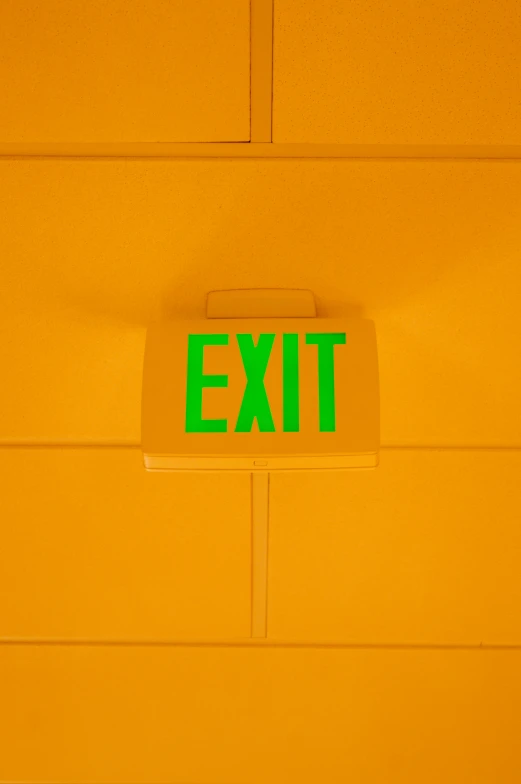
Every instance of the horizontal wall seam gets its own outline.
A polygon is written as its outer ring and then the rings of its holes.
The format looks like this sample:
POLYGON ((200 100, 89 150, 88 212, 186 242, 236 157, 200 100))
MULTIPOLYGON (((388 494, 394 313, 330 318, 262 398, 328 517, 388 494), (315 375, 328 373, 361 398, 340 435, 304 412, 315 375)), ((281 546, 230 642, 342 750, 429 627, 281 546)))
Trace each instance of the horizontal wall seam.
MULTIPOLYGON (((126 450, 133 451, 141 449, 141 444, 129 442, 6 442, 0 442, 0 450, 112 450, 126 450)), ((380 446, 380 452, 412 451, 457 452, 521 452, 521 445, 467 445, 463 444, 452 445, 448 444, 442 445, 429 444, 411 445, 390 444, 380 446)))
POLYGON ((358 643, 328 642, 308 642, 252 638, 240 640, 121 640, 63 639, 14 638, 0 639, 0 647, 19 647, 74 648, 82 647, 103 648, 225 648, 235 649, 262 648, 345 650, 374 650, 423 651, 521 651, 521 644, 517 643, 452 643, 376 643, 362 642, 358 643))
POLYGON ((350 144, 221 142, 171 143, 167 142, 89 143, 62 142, 58 143, 0 143, 0 157, 5 159, 59 159, 63 158, 84 159, 193 159, 215 158, 222 159, 247 158, 312 158, 370 160, 446 160, 521 161, 521 145, 394 145, 376 144, 362 145, 350 144))

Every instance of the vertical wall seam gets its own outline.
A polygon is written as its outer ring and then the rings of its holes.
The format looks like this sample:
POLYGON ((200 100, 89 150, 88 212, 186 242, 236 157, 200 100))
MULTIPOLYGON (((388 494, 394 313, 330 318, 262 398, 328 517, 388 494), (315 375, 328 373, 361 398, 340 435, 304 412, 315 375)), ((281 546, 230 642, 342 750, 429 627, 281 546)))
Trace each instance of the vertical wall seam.
POLYGON ((250 143, 272 143, 273 61, 273 0, 251 0, 250 5, 250 143))
POLYGON ((252 597, 251 634, 252 638, 267 638, 267 607, 268 585, 268 546, 269 524, 269 474, 265 472, 251 474, 252 528, 252 597))

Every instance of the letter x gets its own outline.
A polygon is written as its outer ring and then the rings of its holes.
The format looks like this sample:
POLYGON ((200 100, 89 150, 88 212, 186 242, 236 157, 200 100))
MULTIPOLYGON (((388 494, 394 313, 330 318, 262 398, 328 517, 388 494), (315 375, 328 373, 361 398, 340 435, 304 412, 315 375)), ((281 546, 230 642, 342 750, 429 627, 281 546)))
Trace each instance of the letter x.
POLYGON ((260 335, 257 346, 254 345, 252 334, 237 334, 237 339, 247 379, 247 383, 237 421, 235 432, 251 432, 254 420, 256 417, 260 432, 274 432, 275 428, 264 383, 264 378, 276 334, 265 333, 260 335))

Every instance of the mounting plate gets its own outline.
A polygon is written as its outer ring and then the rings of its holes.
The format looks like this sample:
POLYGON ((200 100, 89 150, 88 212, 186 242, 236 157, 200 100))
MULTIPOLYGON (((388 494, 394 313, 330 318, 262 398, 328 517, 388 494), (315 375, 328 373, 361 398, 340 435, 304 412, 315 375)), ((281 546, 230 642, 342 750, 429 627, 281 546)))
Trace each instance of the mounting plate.
POLYGON ((235 318, 239 319, 262 318, 316 318, 316 308, 313 293, 308 290, 286 289, 240 289, 238 290, 226 290, 209 292, 207 296, 207 309, 206 314, 208 319, 235 318))

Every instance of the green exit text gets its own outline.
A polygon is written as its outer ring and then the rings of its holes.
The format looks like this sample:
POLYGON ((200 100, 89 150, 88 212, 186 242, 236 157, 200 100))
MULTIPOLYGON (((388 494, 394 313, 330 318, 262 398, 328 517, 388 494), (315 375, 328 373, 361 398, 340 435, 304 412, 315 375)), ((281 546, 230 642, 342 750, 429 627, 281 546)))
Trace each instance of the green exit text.
MULTIPOLYGON (((255 419, 260 432, 275 432, 275 426, 264 382, 265 375, 276 335, 272 333, 261 333, 256 344, 252 334, 244 333, 235 335, 246 375, 246 384, 234 432, 251 432, 255 419)), ((186 399, 186 433, 220 433, 228 431, 228 419, 202 419, 203 389, 208 388, 228 388, 228 375, 203 374, 205 346, 229 346, 230 335, 224 334, 189 334, 188 339, 188 353, 186 399)), ((328 333, 306 333, 305 344, 317 346, 318 380, 318 427, 320 432, 336 432, 335 377, 335 346, 346 344, 346 333, 328 333)), ((300 432, 299 341, 299 333, 284 333, 282 337, 282 395, 283 399, 282 432, 300 432)))

